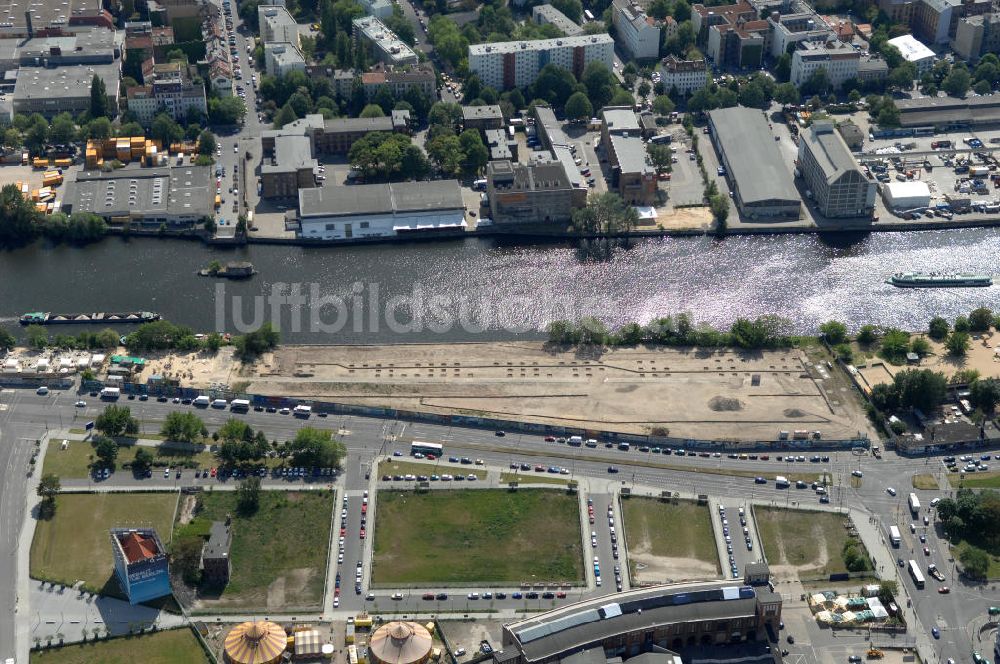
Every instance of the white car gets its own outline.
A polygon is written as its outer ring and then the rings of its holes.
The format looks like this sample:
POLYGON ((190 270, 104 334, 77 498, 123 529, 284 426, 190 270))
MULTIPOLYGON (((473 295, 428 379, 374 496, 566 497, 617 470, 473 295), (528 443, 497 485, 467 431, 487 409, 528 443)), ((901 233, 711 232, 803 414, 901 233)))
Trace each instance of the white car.
POLYGON ((891 487, 886 487, 886 492, 891 496, 896 496, 897 492, 895 488, 891 487))
POLYGON ((333 607, 336 608, 338 608, 340 603, 340 601, 339 597, 334 597, 333 603, 333 607))
POLYGON ((86 402, 82 400, 79 400, 75 402, 75 406, 79 408, 87 407, 86 406, 86 402))

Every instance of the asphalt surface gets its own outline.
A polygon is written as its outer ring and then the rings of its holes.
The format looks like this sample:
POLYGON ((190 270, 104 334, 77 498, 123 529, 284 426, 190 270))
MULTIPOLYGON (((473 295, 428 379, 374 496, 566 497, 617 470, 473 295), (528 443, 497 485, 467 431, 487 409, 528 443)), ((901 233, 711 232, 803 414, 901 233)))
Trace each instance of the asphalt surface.
MULTIPOLYGON (((942 470, 939 458, 909 459, 886 454, 882 460, 841 451, 829 454, 828 463, 795 462, 730 459, 725 453, 717 457, 681 457, 604 447, 571 447, 526 434, 497 435, 492 431, 350 416, 300 419, 288 415, 252 411, 236 415, 226 410, 196 409, 211 430, 233 415, 264 431, 269 439, 290 440, 301 426, 310 425, 337 430, 349 451, 338 487, 335 529, 339 530, 343 496, 348 497, 343 564, 336 565, 339 535, 335 532, 331 568, 342 573, 338 607, 333 607, 333 590, 328 593, 323 613, 368 609, 405 613, 464 612, 512 609, 543 609, 584 597, 615 592, 614 564, 625 564, 612 558, 607 510, 614 492, 622 487, 638 486, 723 497, 731 527, 738 524, 737 508, 751 500, 789 506, 819 503, 813 491, 756 484, 753 478, 718 474, 731 469, 794 478, 823 471, 832 475, 831 506, 868 509, 879 521, 883 533, 895 522, 904 533, 903 548, 891 555, 917 559, 923 570, 931 560, 944 572, 952 593, 940 596, 937 583, 927 575, 926 589, 916 590, 905 574, 907 589, 924 630, 939 627, 942 639, 934 641, 944 658, 964 658, 972 648, 969 628, 989 604, 998 604, 998 592, 992 587, 968 584, 957 577, 946 545, 934 528, 919 525, 918 532, 925 532, 931 555, 926 557, 909 531, 910 516, 905 504, 912 474, 942 470), (374 590, 374 600, 368 600, 371 537, 360 539, 361 511, 364 490, 371 491, 382 479, 370 469, 374 457, 398 452, 406 457, 412 440, 442 443, 446 455, 482 459, 487 467, 508 468, 511 463, 562 467, 569 471, 567 478, 581 480, 581 500, 594 499, 595 525, 582 515, 588 586, 566 589, 567 598, 542 599, 513 600, 512 593, 523 589, 509 588, 507 600, 468 599, 467 592, 497 591, 489 588, 438 589, 421 587, 402 591, 402 599, 391 599, 394 590, 374 590), (360 559, 363 570, 362 594, 355 594, 355 569, 360 559), (602 587, 595 588, 592 564, 596 554, 602 573, 602 587), (850 473, 860 468, 865 475, 859 488, 850 487, 850 473), (423 592, 447 592, 448 600, 423 601, 423 592), (591 546, 590 531, 597 532, 598 547, 591 546), (898 496, 887 495, 886 486, 896 487, 898 496), (607 472, 612 464, 619 472, 607 472)), ((87 407, 75 407, 76 393, 57 391, 41 397, 29 388, 0 392, 0 463, 4 469, 0 506, 3 529, 0 539, 0 601, 9 606, 15 605, 15 581, 19 573, 14 556, 23 515, 27 468, 35 440, 51 429, 82 429, 104 406, 95 397, 83 396, 87 407)), ((173 488, 195 484, 232 485, 232 480, 194 477, 185 469, 180 480, 157 473, 145 480, 120 471, 104 482, 64 479, 64 487, 87 484, 94 488, 173 488)), ((141 421, 141 433, 158 432, 165 415, 173 410, 193 410, 190 405, 121 399, 141 421)), ((741 528, 733 540, 738 569, 758 556, 759 542, 750 523, 754 552, 746 551, 741 528)), ((285 479, 268 477, 263 484, 270 487, 329 485, 330 478, 285 479)), ((12 640, 13 621, 9 615, 0 621, 0 658, 12 640)), ((429 472, 440 474, 467 467, 444 459, 429 465, 429 472)), ((946 492, 921 491, 923 504, 946 492)), ((616 526, 621 530, 617 506, 613 506, 616 526)), ((389 482, 398 487, 413 483, 389 482)))

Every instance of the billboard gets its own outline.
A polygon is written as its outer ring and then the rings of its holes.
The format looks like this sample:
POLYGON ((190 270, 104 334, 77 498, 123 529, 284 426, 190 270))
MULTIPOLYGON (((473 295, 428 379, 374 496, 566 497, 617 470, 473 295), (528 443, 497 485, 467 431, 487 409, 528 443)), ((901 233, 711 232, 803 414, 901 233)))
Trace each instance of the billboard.
POLYGON ((171 594, 169 579, 167 555, 154 529, 148 528, 112 528, 110 533, 115 563, 116 575, 130 603, 134 605, 171 594))

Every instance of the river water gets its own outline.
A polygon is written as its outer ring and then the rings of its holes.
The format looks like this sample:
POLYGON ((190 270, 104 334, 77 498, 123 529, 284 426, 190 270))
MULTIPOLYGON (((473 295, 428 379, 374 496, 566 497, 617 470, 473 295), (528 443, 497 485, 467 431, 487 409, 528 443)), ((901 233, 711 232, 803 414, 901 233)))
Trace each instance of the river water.
POLYGON ((85 247, 39 245, 0 253, 0 323, 13 328, 17 315, 29 311, 75 312, 150 310, 200 331, 241 331, 268 319, 280 327, 283 340, 305 343, 364 343, 497 340, 540 336, 545 324, 552 319, 595 315, 611 326, 687 310, 699 321, 726 327, 735 317, 777 314, 792 321, 795 331, 812 332, 821 321, 836 317, 854 328, 867 323, 922 329, 935 313, 951 317, 983 305, 1000 310, 1000 287, 981 289, 901 290, 882 283, 893 272, 910 270, 1000 273, 1000 233, 992 229, 822 237, 813 235, 712 238, 666 238, 641 242, 603 262, 582 261, 570 245, 513 245, 491 239, 331 248, 256 246, 218 251, 195 242, 113 238, 85 247), (195 275, 212 260, 251 260, 260 274, 247 281, 219 281, 195 275))

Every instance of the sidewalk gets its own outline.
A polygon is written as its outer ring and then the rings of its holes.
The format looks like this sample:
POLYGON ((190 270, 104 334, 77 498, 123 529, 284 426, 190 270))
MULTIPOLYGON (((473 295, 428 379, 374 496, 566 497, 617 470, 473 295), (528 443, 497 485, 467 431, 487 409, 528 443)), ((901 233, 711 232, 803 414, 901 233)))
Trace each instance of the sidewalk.
MULTIPOLYGON (((17 660, 25 662, 29 661, 31 630, 30 614, 31 610, 30 553, 36 522, 34 515, 41 499, 37 494, 41 473, 39 468, 28 480, 26 490, 26 502, 23 522, 17 544, 17 602, 15 608, 15 649, 17 660)), ((48 432, 41 439, 38 459, 45 459, 50 433, 48 432)))

